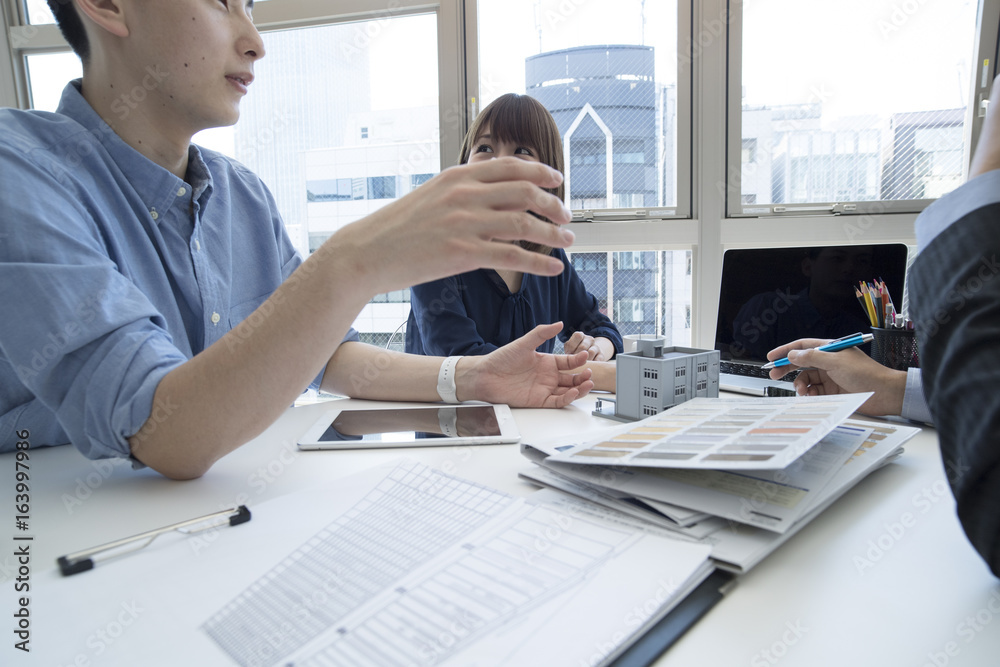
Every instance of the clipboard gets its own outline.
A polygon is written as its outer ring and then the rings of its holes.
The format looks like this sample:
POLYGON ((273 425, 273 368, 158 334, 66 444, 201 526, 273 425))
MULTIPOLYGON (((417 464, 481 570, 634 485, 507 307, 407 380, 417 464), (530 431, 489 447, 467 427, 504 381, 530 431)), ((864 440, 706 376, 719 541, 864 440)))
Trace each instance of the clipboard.
POLYGON ((662 619, 641 637, 631 644, 620 656, 610 663, 611 667, 646 667, 652 664, 662 655, 714 606, 735 584, 736 575, 727 571, 716 569, 672 610, 662 619))
POLYGON ((56 558, 62 576, 68 576, 93 569, 98 561, 97 556, 104 556, 99 560, 106 560, 137 551, 147 546, 157 537, 163 534, 176 531, 185 534, 191 534, 226 525, 233 526, 248 522, 252 516, 249 510, 244 504, 236 507, 180 522, 56 558))

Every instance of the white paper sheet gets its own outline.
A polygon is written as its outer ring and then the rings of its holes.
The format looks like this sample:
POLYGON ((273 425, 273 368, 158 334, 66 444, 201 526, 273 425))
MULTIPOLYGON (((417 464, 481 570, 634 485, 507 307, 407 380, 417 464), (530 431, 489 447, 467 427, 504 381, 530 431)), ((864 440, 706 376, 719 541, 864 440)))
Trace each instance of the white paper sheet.
MULTIPOLYGON (((775 471, 743 471, 636 468, 633 475, 616 471, 614 478, 603 474, 606 486, 631 495, 683 506, 729 520, 783 533, 807 511, 813 498, 820 494, 828 482, 870 435, 872 430, 843 425, 836 428, 789 467, 775 471)), ((594 466, 570 465, 551 459, 546 465, 586 482, 594 466)))
MULTIPOLYGON (((870 473, 896 458, 902 450, 902 445, 920 431, 916 428, 902 425, 877 424, 855 420, 846 420, 844 426, 870 431, 870 435, 835 472, 820 493, 813 494, 802 504, 803 515, 782 534, 731 520, 719 519, 724 524, 701 539, 701 543, 712 545, 712 558, 722 568, 739 573, 747 571, 802 528, 849 489, 870 473)), ((615 467, 614 474, 599 476, 604 481, 627 479, 629 475, 638 480, 654 481, 653 472, 647 469, 630 471, 615 467)), ((597 479, 598 470, 591 466, 571 466, 587 480, 597 479)), ((582 494, 582 484, 573 489, 573 477, 565 477, 564 492, 582 494)), ((549 443, 541 443, 534 446, 543 451, 550 451, 549 443)), ((570 466, 558 465, 557 470, 565 471, 570 466)))
POLYGON ((582 502, 544 491, 523 500, 432 470, 408 460, 255 506, 250 523, 154 546, 65 579, 52 569, 35 577, 33 658, 41 664, 137 665, 225 665, 320 664, 335 659, 350 665, 433 664, 600 664, 679 600, 711 570, 708 546, 671 540, 661 531, 582 502))

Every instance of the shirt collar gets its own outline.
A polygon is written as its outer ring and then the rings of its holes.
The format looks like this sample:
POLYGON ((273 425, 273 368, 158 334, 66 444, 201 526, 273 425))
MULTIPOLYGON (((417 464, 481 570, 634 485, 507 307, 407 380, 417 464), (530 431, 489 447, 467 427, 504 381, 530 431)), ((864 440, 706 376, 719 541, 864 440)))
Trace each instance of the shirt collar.
POLYGON ((186 204, 190 198, 178 194, 182 187, 187 194, 193 191, 196 198, 206 191, 210 194, 212 181, 210 174, 198 148, 192 145, 189 150, 188 176, 193 182, 189 184, 161 166, 153 162, 130 146, 102 119, 81 94, 81 79, 76 79, 68 83, 64 89, 57 112, 74 120, 86 129, 98 140, 121 170, 148 210, 158 212, 154 218, 157 222, 173 205, 186 204))

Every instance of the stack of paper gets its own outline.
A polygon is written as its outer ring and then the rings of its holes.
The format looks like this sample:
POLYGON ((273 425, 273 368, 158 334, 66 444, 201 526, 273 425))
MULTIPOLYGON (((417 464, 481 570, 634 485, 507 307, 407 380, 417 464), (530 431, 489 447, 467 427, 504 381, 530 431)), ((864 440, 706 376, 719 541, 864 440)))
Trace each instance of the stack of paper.
POLYGON ((404 459, 315 489, 291 494, 253 507, 253 520, 241 527, 153 547, 72 577, 61 578, 55 569, 39 574, 32 602, 36 607, 37 664, 150 665, 465 665, 603 665, 611 661, 691 593, 714 569, 707 546, 674 541, 666 531, 547 489, 521 499, 404 459))
POLYGON ((747 571, 867 474, 897 457, 903 443, 920 430, 913 427, 865 423, 847 419, 871 394, 851 394, 838 396, 749 399, 696 399, 641 421, 609 428, 596 436, 540 445, 522 445, 522 451, 542 467, 523 472, 521 476, 541 485, 558 489, 671 529, 679 539, 711 545, 713 558, 720 567, 737 572, 747 571))

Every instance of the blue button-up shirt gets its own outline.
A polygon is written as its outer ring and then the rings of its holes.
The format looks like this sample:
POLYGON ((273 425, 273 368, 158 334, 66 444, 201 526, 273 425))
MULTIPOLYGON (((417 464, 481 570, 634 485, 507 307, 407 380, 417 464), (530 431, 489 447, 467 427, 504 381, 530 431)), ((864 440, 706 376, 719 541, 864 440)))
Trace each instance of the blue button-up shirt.
POLYGON ((191 146, 187 178, 183 180, 144 157, 120 139, 81 96, 78 81, 66 85, 57 113, 0 109, 0 379, 0 452, 14 449, 17 439, 27 439, 32 447, 72 443, 89 458, 129 457, 128 439, 150 418, 154 391, 163 376, 221 338, 254 311, 302 262, 287 236, 271 194, 256 175, 223 155, 191 146))

